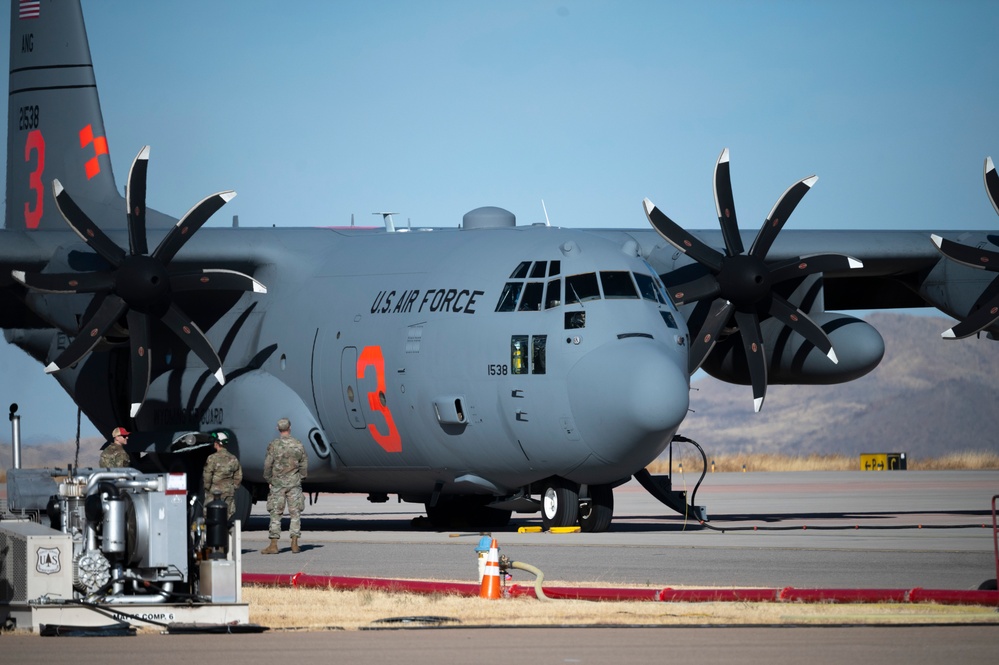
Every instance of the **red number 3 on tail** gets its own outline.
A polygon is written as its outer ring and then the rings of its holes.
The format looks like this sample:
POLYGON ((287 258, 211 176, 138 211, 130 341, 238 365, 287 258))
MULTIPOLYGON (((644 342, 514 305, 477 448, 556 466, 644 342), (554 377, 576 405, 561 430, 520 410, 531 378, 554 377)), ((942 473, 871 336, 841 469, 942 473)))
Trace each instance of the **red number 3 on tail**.
POLYGON ((42 177, 45 161, 45 142, 40 130, 36 129, 29 132, 25 145, 25 161, 30 163, 33 152, 36 156, 36 167, 29 175, 29 189, 33 190, 35 194, 34 207, 30 206, 26 201, 24 205, 24 215, 26 227, 31 230, 37 228, 42 217, 44 200, 44 188, 42 177))

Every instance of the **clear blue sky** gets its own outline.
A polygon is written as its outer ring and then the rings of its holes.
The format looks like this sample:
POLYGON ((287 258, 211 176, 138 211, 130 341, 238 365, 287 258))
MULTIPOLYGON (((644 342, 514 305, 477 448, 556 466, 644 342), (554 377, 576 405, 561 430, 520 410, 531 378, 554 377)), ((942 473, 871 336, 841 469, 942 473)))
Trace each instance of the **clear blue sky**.
MULTIPOLYGON (((456 226, 466 211, 485 204, 506 207, 523 223, 543 221, 542 198, 554 225, 592 227, 643 227, 642 198, 646 196, 688 228, 714 228, 711 170, 722 147, 731 149, 734 192, 742 225, 755 228, 787 185, 814 172, 821 179, 792 217, 789 228, 998 229, 999 221, 984 192, 981 168, 986 155, 999 156, 999 3, 993 1, 905 2, 436 1, 158 2, 103 0, 84 4, 114 169, 120 186, 139 147, 150 143, 149 204, 177 217, 210 192, 231 188, 239 194, 211 224, 228 224, 235 213, 243 226, 303 226, 376 222, 373 211, 392 210, 414 225, 456 226)), ((66 439, 75 432, 75 408, 52 380, 14 348, 0 348, 0 406, 22 401, 24 435, 66 439)), ((9 12, 3 11, 0 34, 9 34, 9 12)))

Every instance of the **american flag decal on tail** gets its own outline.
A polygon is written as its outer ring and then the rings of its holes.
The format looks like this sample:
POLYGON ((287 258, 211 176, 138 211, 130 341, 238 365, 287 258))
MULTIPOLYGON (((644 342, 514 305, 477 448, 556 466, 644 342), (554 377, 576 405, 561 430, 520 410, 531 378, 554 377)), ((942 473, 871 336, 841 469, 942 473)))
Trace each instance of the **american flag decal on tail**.
POLYGON ((19 20, 40 18, 40 0, 19 0, 19 20))

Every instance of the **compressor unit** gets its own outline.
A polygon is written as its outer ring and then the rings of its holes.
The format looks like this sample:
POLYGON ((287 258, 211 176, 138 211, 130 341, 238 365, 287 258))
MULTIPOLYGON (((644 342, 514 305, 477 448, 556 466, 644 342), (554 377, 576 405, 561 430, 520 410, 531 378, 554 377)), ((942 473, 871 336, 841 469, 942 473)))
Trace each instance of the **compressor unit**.
MULTIPOLYGON (((0 520, 0 606, 36 609, 47 606, 127 605, 131 607, 177 603, 190 607, 218 602, 239 603, 239 521, 228 527, 224 501, 209 502, 206 521, 200 505, 190 500, 185 473, 143 473, 131 468, 75 470, 9 469, 8 474, 8 502, 11 515, 33 515, 38 521, 0 520)), ((180 617, 181 613, 159 611, 156 616, 180 617)))

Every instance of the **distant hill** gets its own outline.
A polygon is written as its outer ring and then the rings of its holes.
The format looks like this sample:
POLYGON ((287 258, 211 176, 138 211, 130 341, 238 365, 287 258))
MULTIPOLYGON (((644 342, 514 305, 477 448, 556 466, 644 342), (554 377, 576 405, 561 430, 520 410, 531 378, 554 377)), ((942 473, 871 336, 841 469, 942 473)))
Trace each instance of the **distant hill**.
MULTIPOLYGON (((98 438, 81 439, 78 460, 75 441, 32 445, 23 442, 22 449, 22 466, 26 468, 47 468, 58 467, 63 468, 75 463, 82 467, 97 466, 99 461, 100 449, 105 440, 98 438)), ((0 470, 4 470, 12 466, 12 450, 8 439, 0 449, 0 470)))
POLYGON ((767 453, 795 455, 817 453, 905 452, 923 459, 961 451, 999 452, 999 342, 986 339, 943 340, 939 334, 954 324, 950 319, 878 312, 866 318, 885 338, 886 350, 884 360, 874 371, 857 381, 831 386, 770 386, 761 414, 753 413, 751 388, 727 384, 708 377, 692 383, 691 412, 679 433, 698 441, 708 454, 767 453))
MULTIPOLYGON (((977 451, 999 453, 999 342, 984 339, 942 340, 939 334, 953 324, 949 319, 878 312, 866 318, 886 339, 886 356, 878 368, 860 380, 833 386, 770 386, 762 412, 753 414, 751 389, 747 386, 730 385, 708 377, 693 382, 691 412, 679 433, 698 441, 709 455, 765 453, 796 455, 819 453, 905 452, 923 459, 939 457, 952 452, 977 451)), ((24 446, 22 454, 24 466, 67 466, 76 455, 75 441, 58 444, 24 446)), ((83 439, 78 460, 82 466, 96 464, 102 439, 83 439)), ((10 466, 10 445, 0 446, 0 470, 10 466)))

